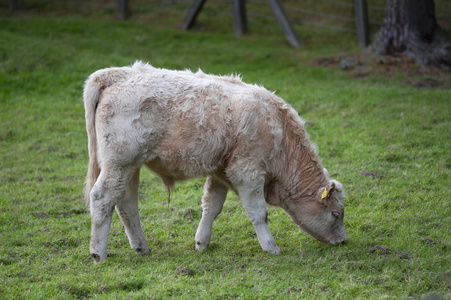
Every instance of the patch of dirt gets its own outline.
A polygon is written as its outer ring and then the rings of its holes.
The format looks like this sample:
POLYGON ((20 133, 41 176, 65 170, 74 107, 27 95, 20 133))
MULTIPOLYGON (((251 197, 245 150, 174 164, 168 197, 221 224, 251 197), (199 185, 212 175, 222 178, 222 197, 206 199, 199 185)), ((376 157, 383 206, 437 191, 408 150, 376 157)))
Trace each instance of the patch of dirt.
POLYGON ((395 252, 395 255, 399 257, 399 258, 405 260, 409 260, 413 258, 408 254, 404 252, 395 252))
POLYGON ((42 212, 36 212, 35 214, 34 212, 34 217, 39 218, 48 218, 48 215, 46 213, 42 212))
POLYGON ((386 176, 375 171, 358 171, 357 173, 365 177, 372 177, 374 179, 379 178, 383 178, 386 176))
MULTIPOLYGON (((376 245, 375 245, 368 250, 369 253, 374 254, 374 253, 384 255, 390 255, 392 252, 393 251, 389 248, 384 246, 376 245)), ((412 256, 408 254, 409 253, 395 251, 394 254, 395 255, 400 259, 407 260, 411 260, 412 258, 412 256)))
POLYGON ((442 241, 437 241, 430 237, 425 237, 422 241, 422 243, 433 246, 438 244, 442 241))
POLYGON ((416 88, 432 88, 451 89, 451 69, 445 67, 441 68, 433 66, 422 67, 416 63, 414 58, 399 55, 397 56, 378 56, 370 53, 362 52, 357 52, 337 56, 320 58, 315 61, 315 65, 338 69, 339 68, 350 77, 357 79, 364 78, 372 75, 388 77, 401 76, 401 82, 416 88))
POLYGON ((16 182, 16 179, 11 177, 7 178, 2 178, 4 177, 0 178, 0 182, 7 182, 12 183, 16 182))
POLYGON ((176 276, 192 276, 194 275, 194 271, 183 267, 178 267, 175 272, 176 276))
POLYGON ((287 291, 286 289, 286 294, 296 294, 302 291, 302 288, 292 285, 293 286, 288 287, 287 291))
POLYGON ((387 255, 391 253, 391 249, 387 247, 377 245, 372 247, 367 251, 370 253, 376 253, 380 254, 387 255))
POLYGON ((429 79, 424 79, 424 80, 412 78, 408 78, 404 80, 403 81, 403 82, 409 85, 413 86, 417 88, 433 88, 440 87, 442 83, 437 80, 428 78, 429 79))

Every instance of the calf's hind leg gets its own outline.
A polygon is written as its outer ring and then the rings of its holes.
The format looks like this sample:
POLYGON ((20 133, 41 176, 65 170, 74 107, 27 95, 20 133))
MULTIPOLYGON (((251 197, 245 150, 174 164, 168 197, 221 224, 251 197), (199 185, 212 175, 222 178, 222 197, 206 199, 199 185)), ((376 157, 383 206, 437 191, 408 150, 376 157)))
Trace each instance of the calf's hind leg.
POLYGON ((90 253, 96 263, 107 259, 107 251, 108 235, 110 230, 113 212, 116 204, 124 197, 127 183, 134 172, 126 172, 119 167, 117 168, 111 167, 102 169, 98 178, 90 193, 91 232, 90 249, 90 253))
POLYGON ((123 223, 131 248, 140 254, 146 254, 150 252, 150 249, 145 238, 140 222, 139 216, 138 201, 138 196, 139 176, 140 170, 138 169, 132 177, 126 188, 124 197, 120 199, 116 205, 116 210, 123 223))
POLYGON ((202 217, 197 230, 195 237, 195 250, 202 250, 207 248, 209 244, 211 236, 212 225, 214 220, 218 215, 221 211, 227 195, 228 188, 220 182, 212 177, 213 176, 208 176, 206 182, 204 186, 204 194, 202 198, 202 217))

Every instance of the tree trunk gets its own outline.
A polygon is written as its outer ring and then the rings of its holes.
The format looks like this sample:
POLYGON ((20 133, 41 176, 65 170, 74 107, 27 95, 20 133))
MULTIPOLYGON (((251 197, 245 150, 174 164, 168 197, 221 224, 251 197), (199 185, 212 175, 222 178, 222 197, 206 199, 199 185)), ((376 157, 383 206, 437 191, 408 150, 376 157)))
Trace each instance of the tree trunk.
POLYGON ((418 63, 422 65, 440 65, 451 66, 451 45, 445 37, 443 32, 436 21, 434 0, 387 0, 387 4, 383 26, 376 35, 371 49, 379 55, 395 55, 399 54, 417 58, 418 63))

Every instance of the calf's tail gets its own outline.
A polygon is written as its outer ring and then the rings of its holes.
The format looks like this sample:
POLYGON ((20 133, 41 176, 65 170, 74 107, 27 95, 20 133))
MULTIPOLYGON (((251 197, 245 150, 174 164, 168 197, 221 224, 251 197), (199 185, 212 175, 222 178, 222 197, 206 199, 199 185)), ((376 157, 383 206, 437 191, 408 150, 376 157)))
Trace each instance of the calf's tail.
POLYGON ((85 111, 86 127, 88 138, 88 144, 89 162, 87 175, 84 190, 84 197, 87 205, 89 204, 90 192, 94 185, 101 171, 98 160, 97 145, 97 133, 95 124, 96 110, 102 94, 103 90, 116 83, 124 80, 130 72, 131 68, 127 67, 122 68, 109 68, 100 70, 95 72, 89 76, 85 83, 83 93, 83 98, 85 111))

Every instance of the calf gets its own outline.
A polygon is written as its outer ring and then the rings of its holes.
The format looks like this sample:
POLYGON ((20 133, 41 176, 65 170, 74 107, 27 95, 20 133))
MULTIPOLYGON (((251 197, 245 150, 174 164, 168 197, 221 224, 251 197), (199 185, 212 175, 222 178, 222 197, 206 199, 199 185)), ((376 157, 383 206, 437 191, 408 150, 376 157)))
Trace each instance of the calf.
POLYGON ((140 224, 138 210, 138 191, 140 166, 145 165, 159 176, 165 185, 171 188, 175 181, 207 176, 202 201, 202 216, 195 238, 195 248, 199 250, 207 248, 210 242, 212 223, 222 209, 228 190, 233 190, 239 197, 248 216, 255 228, 258 240, 263 250, 273 254, 281 253, 266 223, 266 203, 282 207, 299 227, 319 241, 330 244, 343 243, 346 239, 343 221, 344 213, 343 200, 345 196, 342 185, 334 180, 330 180, 303 126, 304 122, 292 108, 281 99, 262 87, 243 83, 239 77, 234 76, 226 77, 207 75, 201 72, 177 71, 155 68, 140 61, 129 67, 103 69, 94 73, 87 79, 84 89, 84 101, 90 158, 85 189, 85 198, 89 203, 92 225, 91 231, 90 252, 95 261, 105 260, 107 256, 107 241, 114 209, 119 213, 132 249, 143 254, 150 251, 140 224))

